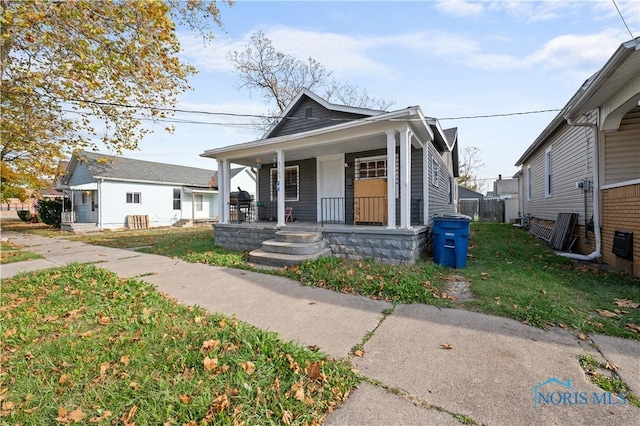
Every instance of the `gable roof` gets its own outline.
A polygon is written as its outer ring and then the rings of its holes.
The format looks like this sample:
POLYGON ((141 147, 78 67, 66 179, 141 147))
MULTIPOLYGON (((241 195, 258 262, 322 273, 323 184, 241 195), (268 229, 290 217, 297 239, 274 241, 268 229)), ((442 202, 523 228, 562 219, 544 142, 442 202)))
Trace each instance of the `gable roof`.
POLYGON ((217 173, 212 170, 126 158, 86 151, 83 151, 73 155, 62 181, 66 185, 79 162, 85 164, 93 179, 98 179, 155 183, 211 188, 210 184, 217 173))
POLYGON ((461 199, 483 199, 484 195, 482 194, 462 186, 458 186, 458 198, 461 199))
POLYGON ((331 103, 323 99, 314 93, 307 89, 302 89, 282 112, 277 120, 269 128, 262 137, 261 139, 267 139, 280 127, 283 122, 285 122, 291 111, 303 102, 305 98, 308 98, 319 104, 328 110, 359 115, 363 117, 368 117, 384 113, 385 111, 362 108, 336 104, 331 103))
POLYGON ((558 114, 529 147, 514 165, 519 167, 544 144, 548 138, 562 126, 566 124, 566 119, 574 119, 581 115, 598 107, 605 101, 623 87, 635 76, 640 68, 640 37, 622 43, 602 68, 586 80, 558 114))

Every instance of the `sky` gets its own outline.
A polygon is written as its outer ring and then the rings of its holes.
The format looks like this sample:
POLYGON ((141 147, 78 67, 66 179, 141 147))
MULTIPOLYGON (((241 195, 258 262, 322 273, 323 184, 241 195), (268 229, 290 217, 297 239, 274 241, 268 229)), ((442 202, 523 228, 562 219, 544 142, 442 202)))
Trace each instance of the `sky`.
MULTIPOLYGON (((179 27, 178 34, 183 48, 181 59, 198 67, 199 73, 188 80, 193 89, 183 95, 177 108, 190 110, 240 114, 263 114, 270 108, 259 93, 239 88, 239 79, 227 58, 230 51, 241 51, 256 31, 263 31, 277 50, 303 60, 311 57, 320 62, 338 81, 351 83, 373 96, 393 101, 392 110, 419 105, 426 116, 438 118, 443 128, 458 127, 460 153, 467 147, 477 147, 484 166, 475 173, 486 183, 485 191, 498 176, 511 177, 517 172, 515 162, 558 112, 532 113, 527 112, 561 109, 587 78, 600 69, 623 42, 640 35, 640 2, 619 0, 581 1, 341 1, 237 1, 233 6, 221 5, 222 29, 214 27, 215 39, 205 45, 200 36, 179 27), (463 118, 512 113, 526 113, 499 117, 463 118)), ((122 153, 126 157, 211 169, 217 169, 217 161, 200 157, 205 150, 259 139, 261 133, 251 126, 252 118, 218 115, 177 114, 176 118, 207 124, 175 123, 175 133, 167 133, 159 123, 140 144, 139 150, 122 153)))

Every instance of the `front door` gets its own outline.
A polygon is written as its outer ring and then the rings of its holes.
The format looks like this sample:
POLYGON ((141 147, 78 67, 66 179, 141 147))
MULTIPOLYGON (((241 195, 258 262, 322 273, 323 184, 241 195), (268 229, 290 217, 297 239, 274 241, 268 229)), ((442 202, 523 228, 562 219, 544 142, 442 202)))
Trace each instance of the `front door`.
POLYGON ((332 223, 344 223, 345 217, 344 183, 345 179, 344 174, 344 154, 334 154, 325 156, 317 157, 318 183, 318 213, 317 222, 332 223))

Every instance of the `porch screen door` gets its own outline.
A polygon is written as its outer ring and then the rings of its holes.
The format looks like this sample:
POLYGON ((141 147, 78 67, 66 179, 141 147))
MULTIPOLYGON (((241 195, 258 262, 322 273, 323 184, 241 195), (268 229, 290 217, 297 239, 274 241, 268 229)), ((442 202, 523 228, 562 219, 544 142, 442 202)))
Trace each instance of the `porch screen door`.
POLYGON ((344 223, 345 217, 344 182, 344 154, 337 154, 318 157, 318 200, 320 207, 318 210, 318 221, 322 221, 330 223, 344 223))

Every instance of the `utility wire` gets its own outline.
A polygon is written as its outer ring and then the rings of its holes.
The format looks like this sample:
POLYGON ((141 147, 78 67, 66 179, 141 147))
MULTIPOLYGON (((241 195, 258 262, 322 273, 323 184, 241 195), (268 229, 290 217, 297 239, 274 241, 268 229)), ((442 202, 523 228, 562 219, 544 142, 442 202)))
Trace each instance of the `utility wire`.
POLYGON ((635 38, 629 27, 626 22, 626 21, 619 8, 615 0, 612 0, 613 3, 618 13, 624 24, 632 39, 635 38))
MULTIPOLYGON (((221 112, 216 112, 152 106, 137 105, 82 99, 57 97, 45 94, 27 94, 1 90, 2 93, 15 94, 28 97, 33 96, 44 97, 63 102, 82 104, 89 104, 101 106, 109 106, 134 109, 144 109, 168 112, 191 114, 200 114, 218 116, 226 116, 244 118, 306 120, 329 120, 346 122, 347 121, 356 121, 362 119, 338 119, 310 117, 270 116, 221 112)), ((539 110, 516 112, 469 116, 449 117, 437 118, 438 121, 489 118, 536 114, 561 111, 561 109, 546 109, 544 110, 539 110)), ((195 124, 200 124, 223 125, 228 123, 200 122, 184 120, 184 123, 195 124)), ((156 121, 167 120, 171 118, 163 118, 160 117, 151 119, 156 121)), ((393 120, 396 121, 421 121, 421 119, 407 119, 405 120, 393 120)), ((249 123, 245 124, 234 124, 238 126, 246 125, 249 126, 254 123, 249 123)), ((81 114, 82 112, 75 112, 81 114)))

